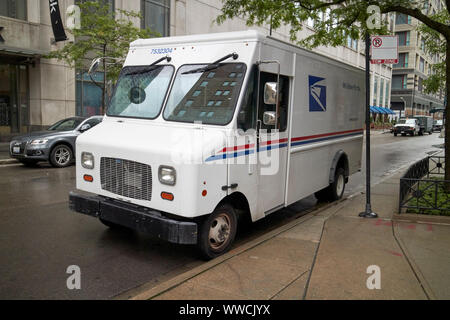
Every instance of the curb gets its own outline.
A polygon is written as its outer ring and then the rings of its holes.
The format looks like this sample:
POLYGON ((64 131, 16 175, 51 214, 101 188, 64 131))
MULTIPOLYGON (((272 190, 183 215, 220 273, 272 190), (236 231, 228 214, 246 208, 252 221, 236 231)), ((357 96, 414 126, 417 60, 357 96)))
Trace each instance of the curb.
MULTIPOLYGON (((168 291, 177 287, 191 279, 211 269, 220 264, 253 248, 306 221, 312 218, 319 213, 344 202, 348 199, 347 197, 335 202, 325 204, 318 208, 307 210, 304 215, 282 226, 246 243, 213 260, 204 263, 190 270, 180 274, 170 279, 164 281, 149 289, 144 289, 148 284, 144 284, 112 298, 115 300, 120 300, 124 299, 131 300, 150 300, 168 291), (139 293, 131 293, 136 290, 139 293), (142 290, 138 290, 141 286, 142 290)), ((157 282, 157 279, 150 282, 157 282)))
POLYGON ((422 223, 441 224, 450 225, 450 216, 425 215, 423 214, 414 214, 402 213, 400 214, 394 214, 392 218, 393 221, 399 222, 403 222, 405 221, 415 223, 422 223))
POLYGON ((1 165, 14 164, 18 164, 19 162, 18 160, 10 158, 11 159, 0 159, 0 167, 1 165))

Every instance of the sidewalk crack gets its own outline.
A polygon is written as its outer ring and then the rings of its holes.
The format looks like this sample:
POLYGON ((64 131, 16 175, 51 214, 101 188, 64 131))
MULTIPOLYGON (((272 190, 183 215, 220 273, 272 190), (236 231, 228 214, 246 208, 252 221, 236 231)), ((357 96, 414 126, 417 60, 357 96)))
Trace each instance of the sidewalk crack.
POLYGON ((426 282, 426 279, 421 280, 421 277, 417 273, 422 271, 418 270, 413 266, 413 264, 408 256, 409 253, 407 251, 402 244, 402 241, 398 239, 395 230, 395 223, 391 225, 392 229, 393 236, 407 262, 418 282, 428 300, 436 300, 434 294, 429 286, 430 285, 426 285, 422 282, 426 282), (425 286, 429 287, 427 289, 425 286), (427 291, 430 290, 430 292, 427 291))

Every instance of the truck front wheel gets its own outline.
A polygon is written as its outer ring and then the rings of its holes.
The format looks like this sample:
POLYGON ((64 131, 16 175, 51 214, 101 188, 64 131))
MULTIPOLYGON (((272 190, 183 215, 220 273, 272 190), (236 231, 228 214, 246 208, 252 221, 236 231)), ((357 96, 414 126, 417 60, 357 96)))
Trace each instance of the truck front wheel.
POLYGON ((235 238, 237 227, 237 220, 235 211, 233 207, 227 204, 225 204, 216 208, 212 214, 210 215, 201 223, 198 238, 197 246, 203 258, 207 260, 213 259, 229 250, 235 238))

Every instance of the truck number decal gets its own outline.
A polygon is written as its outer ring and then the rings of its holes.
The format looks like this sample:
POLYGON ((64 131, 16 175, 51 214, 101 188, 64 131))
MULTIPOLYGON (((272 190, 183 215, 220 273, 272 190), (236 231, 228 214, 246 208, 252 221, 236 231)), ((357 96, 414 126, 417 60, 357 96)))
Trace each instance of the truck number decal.
POLYGON ((151 49, 151 54, 163 54, 172 53, 173 49, 171 48, 158 48, 156 49, 151 49))

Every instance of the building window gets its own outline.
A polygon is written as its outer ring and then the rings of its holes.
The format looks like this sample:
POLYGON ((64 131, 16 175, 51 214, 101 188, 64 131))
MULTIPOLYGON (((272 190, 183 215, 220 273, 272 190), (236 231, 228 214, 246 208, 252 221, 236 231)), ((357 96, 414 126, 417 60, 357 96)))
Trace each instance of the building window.
POLYGON ((28 77, 28 67, 24 65, 18 65, 17 62, 13 64, 4 64, 0 59, 0 139, 3 134, 15 134, 23 132, 26 132, 29 121, 29 100, 28 77))
POLYGON ((409 54, 407 53, 400 53, 399 56, 399 62, 393 66, 395 67, 393 68, 407 68, 408 66, 408 58, 409 54))
MULTIPOLYGON (((91 77, 84 71, 78 70, 76 74, 76 116, 86 116, 99 115, 101 111, 102 95, 102 90, 96 84, 92 82, 91 77)), ((92 77, 96 82, 102 85, 104 73, 102 72, 96 72, 92 77)))
POLYGON ((358 50, 358 40, 352 39, 349 35, 347 38, 347 47, 352 49, 356 51, 358 50))
MULTIPOLYGON (((105 5, 109 6, 110 12, 114 12, 115 10, 115 1, 113 0, 97 0, 97 2, 99 2, 105 5)), ((83 3, 89 1, 94 1, 92 0, 76 0, 75 3, 83 3)))
POLYGON ((389 80, 386 80, 385 95, 385 106, 388 107, 389 107, 388 103, 390 91, 389 84, 390 84, 389 80))
POLYGON ((161 36, 168 36, 169 34, 170 0, 142 0, 141 5, 142 12, 143 18, 141 24, 142 28, 148 28, 152 30, 161 34, 161 36))
POLYGON ((419 77, 418 80, 418 91, 421 92, 422 92, 423 88, 423 79, 419 77))
POLYGON ((399 46, 409 46, 410 44, 410 32, 408 31, 404 31, 406 32, 397 32, 396 34, 399 38, 399 46))
POLYGON ((423 58, 420 58, 419 65, 419 72, 420 70, 423 74, 425 71, 425 62, 423 58))
POLYGON ((396 18, 396 22, 395 20, 396 25, 407 24, 411 24, 411 16, 400 13, 397 13, 396 18))
POLYGON ((392 89, 407 89, 407 75, 393 75, 392 78, 392 89))
POLYGON ((379 105, 382 106, 383 106, 384 94, 384 80, 385 79, 381 78, 380 83, 380 92, 379 105))
POLYGON ((420 47, 423 52, 425 52, 425 40, 422 38, 421 37, 420 47))
POLYGON ((4 16, 17 19, 26 20, 27 20, 27 1, 25 0, 1 0, 0 3, 0 16, 4 16))
POLYGON ((378 78, 376 75, 374 78, 374 84, 373 101, 373 105, 375 106, 377 105, 378 91, 378 78))

